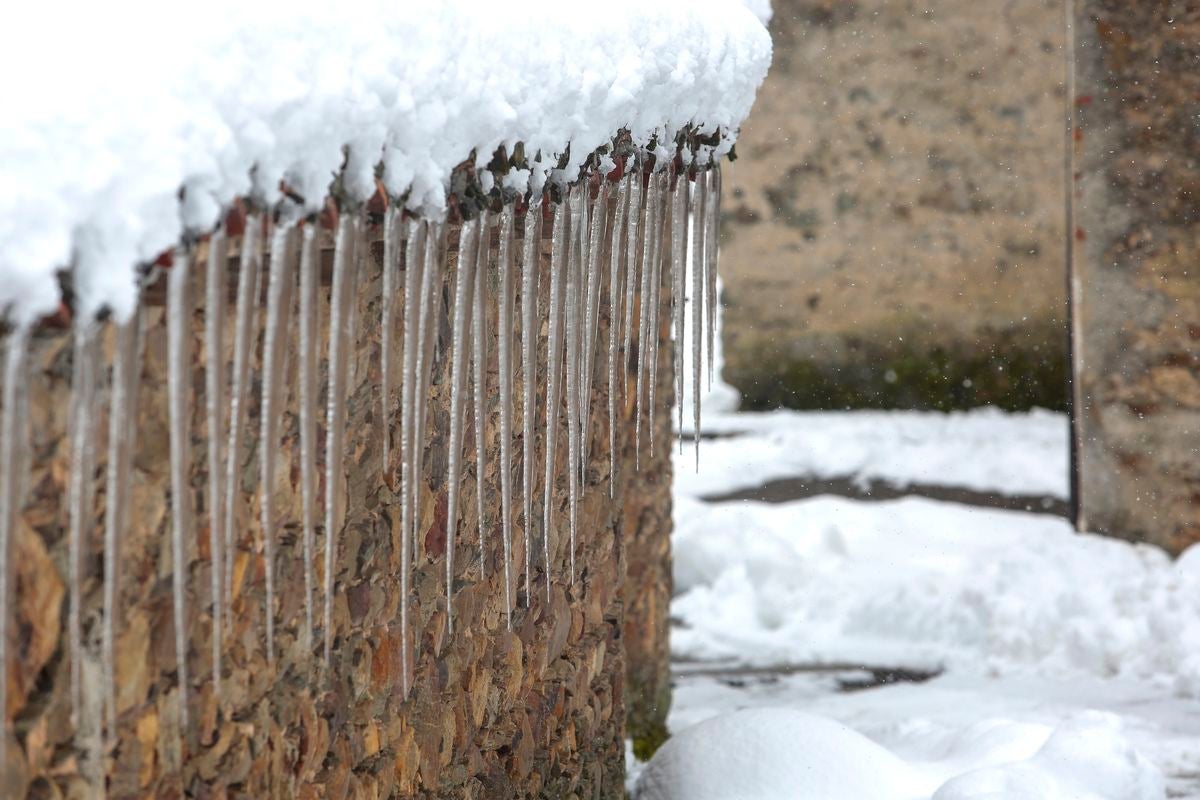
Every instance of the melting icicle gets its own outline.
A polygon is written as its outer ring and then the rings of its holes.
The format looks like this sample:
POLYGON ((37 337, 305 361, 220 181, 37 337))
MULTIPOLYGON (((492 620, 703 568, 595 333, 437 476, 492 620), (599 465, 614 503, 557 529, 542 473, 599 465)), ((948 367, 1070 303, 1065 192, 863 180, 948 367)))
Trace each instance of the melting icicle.
POLYGON ((535 437, 533 428, 536 411, 536 352, 539 324, 537 307, 542 207, 540 202, 526 211, 522 259, 521 302, 523 406, 523 475, 525 579, 526 602, 530 603, 532 506, 534 488, 533 471, 535 437))
MULTIPOLYGON (((222 550, 223 544, 222 525, 224 520, 222 482, 225 470, 222 451, 223 415, 222 404, 225 392, 223 348, 223 330, 225 322, 226 264, 226 239, 223 232, 219 230, 210 237, 206 273, 205 328, 205 406, 208 444, 207 449, 208 486, 207 497, 209 521, 211 572, 210 581, 212 630, 211 643, 213 693, 219 704, 221 699, 223 596, 222 589, 223 565, 222 550)), ((114 403, 116 385, 114 376, 114 403)))
POLYGON ((653 263, 655 234, 658 206, 658 182, 652 172, 647 185, 642 240, 642 265, 639 320, 638 353, 636 369, 635 408, 635 468, 640 469, 640 451, 644 386, 651 338, 657 338, 654 332, 650 331, 651 318, 652 284, 654 273, 653 263))
POLYGON ((498 305, 498 365, 500 404, 500 453, 501 509, 506 620, 507 628, 512 630, 511 519, 511 499, 512 491, 511 458, 513 375, 514 368, 512 351, 514 288, 512 255, 513 243, 513 211, 507 204, 502 210, 500 220, 499 259, 500 283, 498 305))
POLYGON ((609 301, 608 398, 609 426, 610 475, 610 498, 615 497, 616 461, 616 386, 619 325, 621 306, 620 302, 621 256, 621 233, 624 226, 624 215, 629 196, 630 177, 626 175, 618 184, 618 192, 612 225, 609 263, 610 273, 609 301))
POLYGON ((716 289, 717 267, 717 233, 719 197, 719 170, 714 166, 705 171, 706 189, 706 199, 703 237, 704 241, 704 260, 706 283, 706 298, 707 302, 706 315, 707 361, 708 389, 712 387, 714 363, 714 348, 716 309, 718 300, 716 289))
MULTIPOLYGON (((139 307, 131 320, 116 326, 116 339, 111 381, 105 494, 104 545, 103 617, 101 641, 102 651, 106 740, 111 745, 116 739, 115 640, 120 533, 127 528, 132 461, 136 428, 136 401, 140 374, 139 365, 142 313, 139 307)), ((213 558, 213 572, 220 573, 220 562, 213 558)), ((220 616, 214 607, 214 620, 220 616)))
POLYGON ((330 309, 328 364, 329 382, 326 412, 324 600, 324 655, 326 664, 330 666, 332 658, 333 630, 332 619, 336 542, 342 526, 344 514, 342 484, 344 480, 343 459, 345 435, 345 401, 347 392, 348 370, 354 333, 353 309, 356 299, 356 283, 359 258, 358 248, 362 222, 351 213, 340 216, 336 235, 330 309))
POLYGON ((486 210, 481 213, 477 259, 472 290, 473 311, 471 316, 474 408, 473 414, 475 431, 477 512, 481 579, 485 577, 486 552, 485 547, 484 482, 485 467, 486 373, 487 352, 486 295, 487 268, 490 238, 490 215, 486 210))
POLYGON ((424 252, 426 244, 426 226, 414 220, 408 223, 408 233, 405 254, 405 276, 403 334, 403 357, 401 399, 401 529, 401 681, 404 698, 408 697, 410 668, 408 628, 409 624, 410 580, 412 557, 414 499, 412 495, 413 466, 412 462, 414 417, 414 399, 419 381, 416 368, 419 337, 419 294, 422 283, 424 252))
MULTIPOLYGON (((4 350, 4 377, 2 403, 0 410, 0 667, 7 677, 9 655, 8 651, 14 604, 12 595, 13 575, 13 546, 17 520, 23 501, 29 428, 27 414, 28 398, 27 361, 30 328, 24 324, 9 333, 4 350)), ((7 747, 12 723, 7 713, 8 681, 0 679, 0 714, 4 723, 0 738, 0 779, 8 786, 7 747)))
POLYGON ((463 428, 465 405, 465 384, 467 369, 467 338, 470 325, 471 303, 476 265, 475 250, 482 243, 479 231, 486 228, 486 221, 475 219, 463 221, 460 233, 453 312, 451 369, 450 424, 448 446, 446 566, 447 631, 453 631, 453 609, 452 605, 454 556, 458 518, 459 485, 463 448, 463 428))
POLYGON ((687 256, 687 200, 688 184, 686 173, 680 172, 675 175, 675 187, 672 197, 671 224, 672 286, 672 305, 674 350, 673 373, 675 393, 675 401, 678 406, 679 449, 682 454, 683 442, 683 401, 684 379, 683 373, 685 330, 685 295, 687 256))
POLYGON ((656 406, 656 391, 658 382, 659 322, 663 254, 663 239, 668 219, 669 199, 669 173, 664 169, 655 176, 658 182, 656 216, 652 263, 653 273, 651 282, 649 342, 648 389, 648 425, 650 454, 652 458, 655 451, 656 406))
POLYGON ((579 298, 583 290, 582 272, 588 249, 588 233, 584 217, 588 188, 585 181, 571 195, 571 237, 567 255, 565 348, 566 352, 566 394, 568 437, 568 472, 570 548, 570 582, 574 585, 580 474, 579 468, 580 458, 580 351, 583 334, 579 298))
POLYGON ((74 724, 81 733, 88 727, 83 719, 82 669, 84 657, 82 638, 82 618, 83 548, 89 533, 94 495, 95 439, 95 420, 99 327, 94 320, 80 320, 73 330, 73 373, 70 407, 70 469, 68 507, 69 515, 69 611, 68 620, 70 655, 70 706, 74 724))
POLYGON ((608 192, 607 181, 602 177, 592 216, 587 265, 587 290, 581 360, 582 370, 580 385, 582 444, 580 469, 582 476, 581 488, 586 488, 586 466, 591 447, 591 402, 599 324, 600 290, 603 271, 601 264, 608 202, 608 192))
POLYGON ((247 217, 240 253, 235 322, 230 400, 228 445, 225 452, 226 468, 223 504, 224 519, 223 523, 225 568, 224 585, 226 596, 225 612, 231 617, 226 621, 232 624, 233 577, 235 544, 234 531, 235 501, 239 494, 239 475, 241 464, 241 433, 245 423, 251 354, 256 337, 259 275, 261 262, 261 219, 257 214, 247 217))
POLYGON ((554 467, 559 413, 563 344, 562 328, 565 304, 568 300, 564 296, 567 269, 564 264, 565 248, 568 244, 568 200, 571 192, 568 187, 568 198, 555 206, 552 233, 550 276, 551 280, 551 292, 549 300, 549 326, 547 348, 547 368, 544 505, 543 538, 547 601, 551 598, 550 544, 549 540, 553 514, 554 467))
POLYGON ((188 378, 191 370, 190 335, 192 309, 188 258, 176 259, 167 276, 167 301, 169 448, 171 499, 174 628, 179 692, 179 715, 182 737, 189 727, 187 648, 186 610, 187 578, 186 546, 192 539, 192 500, 188 477, 191 438, 189 400, 191 392, 188 378))
POLYGON ((261 503, 260 508, 265 574, 265 610, 267 659, 270 666, 274 666, 274 610, 275 606, 274 561, 274 477, 279 438, 279 418, 282 414, 283 386, 286 376, 284 363, 287 353, 287 334, 292 304, 292 288, 296 282, 291 265, 293 254, 291 225, 282 223, 275 229, 271 248, 261 382, 262 388, 260 411, 260 441, 262 453, 260 460, 261 503))
POLYGON ((316 521, 317 467, 316 458, 318 399, 319 308, 320 260, 319 232, 316 223, 304 225, 300 269, 299 325, 299 368, 298 372, 299 396, 302 526, 305 604, 305 629, 302 637, 306 652, 311 652, 314 628, 313 611, 314 581, 313 577, 316 521))
POLYGON ((382 268, 381 305, 381 418, 383 429, 382 454, 382 472, 386 475, 389 471, 391 447, 391 397, 393 384, 392 369, 392 343, 394 324, 394 312, 395 294, 394 279, 400 247, 399 239, 400 225, 398 208, 390 207, 386 213, 383 225, 384 233, 384 256, 382 268))
POLYGON ((414 405, 415 433, 413 455, 414 466, 413 473, 414 508, 415 520, 413 535, 414 554, 418 548, 417 534, 421 519, 420 504, 422 476, 424 437, 428 407, 427 398, 432 378, 432 364, 437 337, 440 301, 437 297, 441 287, 446 228, 442 223, 430 223, 426 238, 420 302, 420 341, 417 353, 417 376, 420 382, 416 388, 416 401, 414 405))
POLYGON ((632 167, 631 176, 632 180, 627 215, 627 240, 624 301, 623 350, 625 364, 622 369, 623 386, 627 401, 629 390, 628 360, 631 351, 634 313, 637 297, 637 255, 641 245, 639 234, 639 224, 641 213, 642 183, 642 171, 639 163, 632 167))
POLYGON ((702 229, 705 212, 705 194, 702 176, 697 176, 693 190, 693 205, 690 215, 692 238, 692 376, 694 437, 696 454, 696 468, 698 472, 701 426, 700 421, 701 405, 700 392, 701 378, 703 289, 703 254, 702 229))

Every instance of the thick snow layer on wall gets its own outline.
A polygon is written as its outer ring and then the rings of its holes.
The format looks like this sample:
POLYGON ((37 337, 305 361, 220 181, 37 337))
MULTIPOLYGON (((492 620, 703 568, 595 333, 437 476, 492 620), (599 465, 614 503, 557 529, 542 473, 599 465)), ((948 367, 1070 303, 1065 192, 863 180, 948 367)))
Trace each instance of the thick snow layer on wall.
POLYGON ((134 267, 177 243, 184 231, 211 229, 223 207, 239 195, 254 194, 267 203, 276 202, 281 178, 315 206, 346 158, 346 190, 360 200, 374 190, 374 167, 381 162, 388 191, 424 214, 442 214, 451 170, 473 151, 482 166, 498 146, 525 142, 527 154, 544 153, 529 183, 540 188, 556 156, 570 145, 570 164, 557 178, 571 180, 586 157, 624 127, 643 145, 658 131, 668 136, 690 123, 735 135, 769 66, 772 45, 760 17, 764 3, 738 0, 522 0, 518 2, 447 0, 426 4, 364 0, 346 3, 210 1, 195 3, 18 4, 0 27, 0 224, 0 310, 18 324, 53 310, 59 298, 54 272, 73 263, 82 314, 107 306, 123 317, 135 304, 134 267))

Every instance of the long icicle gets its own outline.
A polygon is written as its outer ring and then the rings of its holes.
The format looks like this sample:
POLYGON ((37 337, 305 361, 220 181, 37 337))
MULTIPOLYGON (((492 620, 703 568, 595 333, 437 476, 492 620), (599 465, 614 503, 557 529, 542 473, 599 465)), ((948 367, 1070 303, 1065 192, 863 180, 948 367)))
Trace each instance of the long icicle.
POLYGON ((284 366, 295 276, 292 269, 294 227, 281 222, 275 229, 271 248, 261 381, 260 426, 260 488, 261 492, 260 515, 264 556, 266 644, 268 665, 274 667, 274 611, 275 607, 274 520, 274 494, 276 454, 279 441, 279 418, 282 412, 284 366))
POLYGON ((408 698, 410 673, 409 632, 410 575, 413 557, 412 550, 412 537, 414 505, 412 494, 412 457, 415 421, 414 416, 414 400, 419 381, 416 368, 419 339, 419 295, 422 283, 426 228, 425 224, 413 220, 408 223, 408 232, 405 253, 405 276, 403 334, 403 359, 401 397, 401 529, 401 684, 404 698, 408 698))
POLYGON ((687 258, 687 239, 688 183, 685 172, 680 171, 675 174, 675 186, 672 195, 672 227, 671 231, 672 279, 673 356, 674 401, 678 408, 678 447, 681 454, 683 446, 683 394, 684 386, 683 361, 685 334, 685 289, 687 258))
POLYGON ((565 248, 568 244, 568 199, 571 191, 568 187, 566 199, 554 207, 550 269, 551 291, 549 301, 548 322, 545 459, 543 540, 547 601, 551 600, 551 566, 550 533, 553 518, 554 470, 559 411, 563 336, 562 332, 566 270, 564 262, 565 248))
POLYGON ((638 290, 637 279, 638 253, 640 249, 639 226, 641 214, 642 186, 642 171, 639 159, 635 161, 631 173, 632 180, 627 215, 627 228, 623 336, 623 356, 622 379, 626 402, 629 395, 629 363, 634 325, 634 316, 638 290))
POLYGON ((608 360, 608 394, 610 466, 609 497, 615 497, 616 466, 616 392, 618 349, 618 342, 620 329, 622 260, 621 235, 624 225, 625 208, 628 204, 630 179, 628 173, 618 184, 618 192, 612 227, 609 264, 610 274, 608 335, 609 339, 608 360))
POLYGON ((414 554, 420 548, 417 535, 421 520, 420 500, 423 483, 422 472, 428 403, 427 399, 432 379, 432 365, 437 338, 442 304, 440 298, 447 230, 443 223, 430 223, 426 240, 420 304, 420 344, 418 350, 417 376, 420 382, 416 389, 415 417, 416 421, 413 458, 414 462, 414 507, 415 521, 413 533, 414 554))
POLYGON ((514 222, 512 207, 505 205, 500 215, 498 265, 500 282, 497 321, 499 390, 500 396, 500 445, 501 525, 504 563, 503 567, 505 595, 506 623, 508 630, 512 630, 511 517, 512 479, 511 468, 512 410, 514 361, 512 352, 514 288, 512 255, 514 222))
MULTIPOLYGON (((9 333, 4 349, 4 378, 2 402, 0 409, 0 667, 7 678, 9 658, 8 647, 15 603, 12 595, 14 579, 13 568, 13 547, 17 521, 23 502, 29 430, 27 413, 28 399, 28 348, 31 328, 27 325, 20 325, 9 333)), ((0 741, 0 785, 9 785, 7 746, 12 727, 8 711, 8 682, 0 679, 0 712, 3 722, 0 741)))
POLYGON ((318 401, 319 316, 320 252, 319 230, 315 221, 304 225, 300 269, 299 325, 299 363, 298 368, 299 400, 302 524, 305 606, 305 627, 303 638, 305 652, 311 654, 314 631, 314 561, 318 475, 316 462, 318 401))
POLYGON ((191 369, 190 330, 193 309, 190 290, 189 258, 185 257, 176 260, 167 277, 168 392, 172 543, 173 587, 173 615, 179 694, 180 737, 185 739, 189 726, 189 682, 187 664, 186 598, 188 573, 186 555, 187 542, 192 541, 192 497, 188 478, 191 438, 189 399, 191 394, 189 377, 191 369))
POLYGON ((568 440, 568 473, 570 550, 569 557, 569 573, 571 585, 575 580, 575 569, 580 473, 580 352, 583 335, 579 298, 583 291, 583 271, 588 249, 588 233, 584 218, 584 208, 587 203, 588 185, 584 182, 574 190, 571 200, 571 236, 567 255, 565 348, 566 352, 566 393, 568 440))
POLYGON ((533 474, 535 445, 534 422, 536 414, 536 350, 540 327, 538 312, 538 271, 541 249, 541 223, 543 208, 540 201, 526 210, 522 259, 521 296, 521 315, 523 402, 522 408, 523 422, 523 455, 522 474, 524 525, 524 567, 526 603, 531 602, 532 505, 534 489, 533 474))
POLYGON ((234 593, 234 559, 235 543, 234 534, 235 500, 240 494, 240 472, 242 464, 241 437, 246 415, 246 402, 248 397, 250 360, 257 334, 257 309, 259 301, 259 276, 262 258, 261 245, 262 219, 257 215, 251 215, 246 220, 239 262, 231 384, 228 443, 225 454, 226 466, 223 505, 224 519, 223 523, 225 568, 224 582, 227 622, 232 623, 232 604, 234 593))
POLYGON ((329 381, 326 409, 324 598, 324 656, 327 667, 332 664, 333 627, 332 613, 337 542, 344 516, 342 490, 345 429, 345 403, 353 333, 352 307, 356 300, 355 284, 359 258, 357 251, 361 222, 354 214, 344 213, 339 219, 335 243, 334 263, 331 292, 328 361, 329 381))
POLYGON ((636 366, 635 405, 635 468, 640 470, 640 452, 644 390, 649 351, 651 291, 653 276, 653 253, 658 205, 658 183, 655 175, 651 173, 647 183, 642 239, 642 264, 638 336, 638 354, 636 366))
POLYGON ((703 245, 706 291, 706 323, 708 387, 711 391, 713 373, 713 358, 716 308, 717 304, 716 289, 717 203, 718 199, 716 178, 717 172, 715 167, 710 166, 704 173, 706 200, 703 233, 704 247, 703 245))
MULTIPOLYGON (((121 532, 126 529, 130 496, 131 469, 136 430, 136 404, 140 375, 139 364, 142 312, 138 307, 131 319, 115 326, 116 339, 111 380, 105 494, 104 543, 103 617, 101 637, 105 707, 105 723, 106 741, 110 747, 116 740, 115 645, 118 574, 121 562, 119 555, 121 532)), ((221 573, 221 563, 214 559, 212 569, 221 573)))
POLYGON ((693 419, 696 466, 698 472, 701 425, 700 420, 701 406, 700 391, 702 370, 701 361, 702 356, 703 278, 704 280, 702 230, 705 213, 705 194, 702 176, 697 174, 693 190, 693 205, 690 217, 692 237, 692 382, 693 419))
POLYGON ((470 324, 471 303, 476 265, 475 250, 481 244, 479 230, 486 227, 479 218, 463 221, 460 233, 453 311, 451 367, 450 424, 448 451, 447 493, 448 497, 445 566, 447 614, 447 630, 453 632, 453 593, 454 555, 459 512, 460 474, 462 459, 466 379, 468 363, 467 341, 470 324))
POLYGON ((83 550, 90 533, 94 495, 96 398, 99 325, 93 318, 78 321, 73 331, 73 372, 70 403, 70 462, 68 507, 69 515, 69 608, 68 621, 70 652, 70 706, 73 723, 80 734, 86 734, 82 686, 82 671, 84 656, 82 640, 82 614, 83 550))
POLYGON ((384 239, 384 254, 382 268, 381 293, 381 344, 380 367, 381 372, 380 415, 383 435, 382 442, 382 474, 388 475, 391 462, 391 398, 394 380, 392 366, 392 344, 394 329, 395 288, 394 284, 400 248, 400 225, 398 208, 391 206, 386 212, 383 223, 384 239))
POLYGON ((658 182, 658 205, 656 211, 657 217, 654 230, 653 256, 652 260, 653 272, 651 283, 650 326, 648 374, 648 426, 650 456, 653 457, 655 452, 656 406, 656 393, 658 382, 659 322, 662 275, 662 265, 664 257, 664 238, 668 221, 670 204, 669 173, 665 168, 655 176, 658 182))
POLYGON ((591 405, 598 336, 603 253, 607 219, 608 195, 607 182, 602 176, 592 215, 586 275, 587 279, 587 294, 585 308, 583 348, 581 363, 583 367, 580 384, 582 438, 581 443, 581 491, 586 490, 586 467, 591 448, 591 405))
POLYGON ((223 585, 223 536, 222 527, 224 520, 222 483, 225 473, 223 446, 224 422, 223 405, 226 387, 224 349, 225 306, 227 283, 226 247, 227 241, 223 230, 218 230, 210 237, 205 276, 206 284, 205 315, 205 403, 207 438, 207 507, 209 519, 210 552, 211 648, 213 694, 218 704, 222 701, 223 585))
POLYGON ((481 580, 486 577, 485 519, 484 504, 486 394, 487 346, 487 321, 486 314, 487 292, 487 269, 490 246, 490 214, 486 210, 481 213, 477 260, 472 291, 471 337, 472 341, 474 420, 476 460, 476 485, 477 511, 481 580))

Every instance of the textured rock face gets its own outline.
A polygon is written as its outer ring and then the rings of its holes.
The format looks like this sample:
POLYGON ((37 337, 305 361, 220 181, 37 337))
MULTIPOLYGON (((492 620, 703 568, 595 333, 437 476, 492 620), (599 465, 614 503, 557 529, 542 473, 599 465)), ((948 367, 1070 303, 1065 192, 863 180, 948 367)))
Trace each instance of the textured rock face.
POLYGON ((739 139, 740 160, 726 173, 722 249, 725 296, 726 377, 744 393, 750 405, 947 407, 991 403, 1009 407, 1063 407, 1066 395, 1064 228, 1064 11, 1059 0, 1014 0, 1005 3, 899 2, 892 0, 776 0, 771 29, 775 44, 774 64, 739 139))
MULTIPOLYGON (((500 528, 499 408, 495 341, 489 349, 485 492, 486 545, 481 556, 476 524, 474 448, 468 447, 456 557, 453 634, 446 634, 445 569, 449 327, 443 315, 424 453, 425 486, 412 596, 413 691, 406 699, 400 690, 400 486, 381 478, 384 419, 380 412, 380 243, 376 240, 357 294, 358 332, 350 372, 345 456, 346 526, 336 539, 333 664, 325 670, 319 630, 311 647, 305 647, 297 393, 290 379, 277 447, 275 665, 268 665, 264 642, 264 592, 258 460, 244 452, 238 501, 233 630, 226 635, 223 707, 213 697, 204 421, 203 305, 195 309, 190 385, 193 446, 189 475, 198 514, 188 553, 188 654, 193 732, 180 741, 172 608, 164 310, 152 304, 146 309, 131 520, 121 544, 116 674, 119 719, 114 748, 102 757, 97 743, 73 736, 67 688, 65 487, 68 473, 67 422, 71 353, 69 332, 40 330, 33 347, 33 473, 15 549, 19 608, 8 680, 15 733, 4 797, 87 796, 89 763, 108 773, 109 797, 492 798, 622 798, 627 697, 640 716, 660 725, 666 714, 666 599, 669 595, 669 463, 666 424, 671 358, 661 357, 666 390, 658 393, 656 454, 634 471, 633 404, 625 404, 619 418, 616 498, 609 499, 607 380, 596 380, 587 488, 579 512, 578 579, 570 584, 566 469, 555 486, 549 601, 541 558, 542 471, 536 470, 531 592, 524 593, 524 514, 514 497, 513 560, 517 592, 511 632, 506 625, 500 528)), ((84 565, 85 699, 98 703, 101 590, 100 534, 96 526, 84 565)), ((544 389, 539 392, 538 429, 522 431, 519 392, 514 422, 514 486, 520 487, 521 437, 534 435, 539 464, 544 450, 544 389)), ((246 435, 258 453, 258 385, 254 385, 246 435)), ((329 285, 321 291, 322 325, 328 327, 329 285)), ((558 435, 558 464, 566 464, 566 431, 558 435)), ((203 298, 204 270, 196 268, 194 297, 203 298)), ((601 310, 601 342, 607 342, 607 302, 601 310)), ((607 376, 606 350, 598 358, 596 375, 607 376)), ((543 273, 541 292, 543 323, 549 284, 543 273)), ((545 381, 545 340, 542 336, 539 380, 545 381)), ((321 602, 321 556, 317 556, 317 603, 321 602)), ((102 518, 104 497, 99 491, 94 519, 102 518)), ((447 298, 454 272, 452 255, 444 293, 447 298)), ((497 313, 494 282, 489 314, 497 313)))
POLYGON ((1082 513, 1084 526, 1116 535, 1152 541, 1177 551, 1200 539, 1200 275, 1200 70, 1200 11, 1192 2, 1126 3, 1113 0, 1075 0, 1074 195, 1073 293, 1075 299, 1082 513))

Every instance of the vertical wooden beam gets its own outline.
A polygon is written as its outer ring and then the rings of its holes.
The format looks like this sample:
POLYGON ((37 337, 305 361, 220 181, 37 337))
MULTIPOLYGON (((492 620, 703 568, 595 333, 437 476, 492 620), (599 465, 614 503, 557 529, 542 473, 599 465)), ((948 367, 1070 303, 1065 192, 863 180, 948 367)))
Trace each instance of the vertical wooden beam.
POLYGON ((1081 521, 1097 532, 1158 543, 1175 552, 1200 539, 1200 5, 1182 0, 1073 0, 1072 183, 1072 275, 1081 521))

